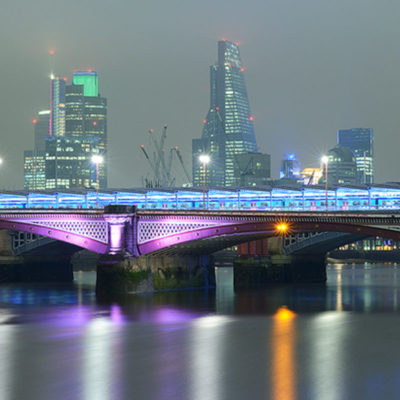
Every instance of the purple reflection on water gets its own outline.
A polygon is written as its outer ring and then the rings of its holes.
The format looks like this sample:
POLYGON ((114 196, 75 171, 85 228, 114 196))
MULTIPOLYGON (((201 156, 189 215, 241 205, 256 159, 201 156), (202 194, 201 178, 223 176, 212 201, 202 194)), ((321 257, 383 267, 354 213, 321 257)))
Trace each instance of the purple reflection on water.
POLYGON ((162 324, 171 324, 187 322, 197 318, 202 314, 197 313, 189 312, 171 308, 162 308, 155 311, 151 319, 153 321, 162 324))
POLYGON ((124 323, 124 317, 121 311, 121 307, 116 304, 111 305, 110 318, 113 324, 119 325, 124 323))

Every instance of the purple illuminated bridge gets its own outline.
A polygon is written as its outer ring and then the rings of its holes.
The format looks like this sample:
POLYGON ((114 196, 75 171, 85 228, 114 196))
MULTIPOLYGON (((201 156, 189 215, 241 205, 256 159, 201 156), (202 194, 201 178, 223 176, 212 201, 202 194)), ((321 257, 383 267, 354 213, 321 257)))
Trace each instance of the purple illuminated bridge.
POLYGON ((209 254, 215 251, 241 243, 273 236, 278 234, 277 226, 284 223, 285 233, 322 232, 340 232, 371 236, 379 236, 400 241, 400 213, 376 211, 360 212, 310 212, 238 211, 209 211, 137 210, 133 207, 123 206, 108 206, 103 210, 0 210, 0 229, 27 232, 62 241, 102 254, 126 254, 132 257, 151 254, 209 254))

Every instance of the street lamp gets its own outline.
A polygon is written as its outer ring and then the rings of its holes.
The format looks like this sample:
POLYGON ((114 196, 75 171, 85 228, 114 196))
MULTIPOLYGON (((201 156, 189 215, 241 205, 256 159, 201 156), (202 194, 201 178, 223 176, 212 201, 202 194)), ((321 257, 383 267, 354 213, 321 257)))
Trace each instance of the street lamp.
POLYGON ((328 166, 329 158, 327 155, 323 155, 321 159, 322 162, 325 166, 325 195, 326 211, 328 211, 328 166))
POLYGON ((205 198, 205 187, 206 169, 206 164, 208 164, 209 163, 211 159, 209 155, 205 154, 201 154, 199 157, 199 161, 202 163, 203 167, 203 209, 205 209, 205 203, 206 205, 205 198))
POLYGON ((104 161, 104 157, 98 154, 94 154, 91 159, 92 163, 94 163, 96 167, 96 208, 100 207, 99 206, 99 165, 103 163, 104 161))

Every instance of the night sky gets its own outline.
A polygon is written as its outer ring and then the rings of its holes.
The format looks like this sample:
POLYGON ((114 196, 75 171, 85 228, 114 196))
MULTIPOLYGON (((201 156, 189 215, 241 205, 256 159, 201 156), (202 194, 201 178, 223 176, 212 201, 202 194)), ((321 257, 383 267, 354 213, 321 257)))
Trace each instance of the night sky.
MULTIPOLYGON (((239 42, 259 150, 272 154, 272 177, 278 177, 279 164, 284 153, 295 152, 303 167, 318 166, 320 156, 336 144, 336 129, 341 128, 366 127, 374 129, 375 138, 376 182, 400 180, 400 2, 395 0, 273 0, 136 1, 132 0, 2 0, 0 7, 1 86, 0 129, 0 155, 4 160, 0 173, 0 189, 19 189, 23 187, 23 151, 33 147, 33 119, 39 110, 48 108, 49 90, 49 49, 56 49, 55 74, 71 79, 73 70, 90 68, 99 72, 100 94, 108 98, 109 187, 140 187, 142 176, 148 175, 149 169, 139 148, 142 143, 149 144, 148 129, 153 127, 158 133, 165 122, 169 127, 168 147, 179 144, 189 169, 191 169, 191 139, 201 135, 202 123, 209 107, 209 67, 217 59, 217 41, 224 37, 239 42)), ((184 182, 184 174, 177 164, 175 169, 178 183, 184 182)))

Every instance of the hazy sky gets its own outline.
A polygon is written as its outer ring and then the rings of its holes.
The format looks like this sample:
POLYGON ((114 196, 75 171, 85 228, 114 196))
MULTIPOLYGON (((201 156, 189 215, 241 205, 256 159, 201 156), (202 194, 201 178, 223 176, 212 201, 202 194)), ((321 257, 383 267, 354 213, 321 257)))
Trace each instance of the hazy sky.
MULTIPOLYGON (((318 158, 336 143, 337 128, 372 127, 375 135, 376 182, 400 180, 400 2, 396 0, 200 0, 161 0, 145 1, 123 0, 0 0, 0 77, 1 81, 0 134, 0 154, 4 160, 0 173, 0 188, 17 189, 23 187, 23 151, 33 147, 32 120, 38 111, 48 107, 49 89, 49 49, 56 49, 56 73, 71 79, 73 69, 91 68, 99 72, 100 92, 108 101, 109 187, 138 187, 149 169, 139 148, 140 144, 148 144, 147 132, 150 127, 160 132, 163 123, 169 126, 168 146, 180 145, 187 164, 191 169, 191 139, 201 135, 202 123, 209 107, 209 66, 217 59, 217 41, 223 37, 240 42, 250 104, 255 120, 255 128, 259 151, 271 153, 273 177, 278 177, 279 164, 284 153, 295 152, 302 166, 318 166, 318 158)), ((176 177, 183 182, 183 173, 176 163, 176 177)))

